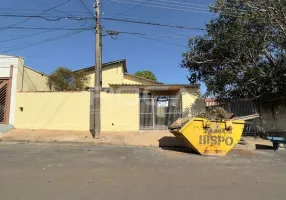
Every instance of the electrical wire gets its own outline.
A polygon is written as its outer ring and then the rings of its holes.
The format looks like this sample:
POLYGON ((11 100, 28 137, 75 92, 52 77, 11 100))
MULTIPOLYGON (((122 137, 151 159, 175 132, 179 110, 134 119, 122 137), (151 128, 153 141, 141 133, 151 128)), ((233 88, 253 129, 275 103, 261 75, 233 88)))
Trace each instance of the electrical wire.
POLYGON ((183 29, 194 30, 204 31, 206 29, 191 27, 189 27, 177 25, 171 25, 158 23, 143 21, 134 20, 124 19, 110 18, 106 17, 102 17, 102 19, 107 20, 123 22, 134 23, 147 25, 158 26, 167 27, 183 29))
POLYGON ((0 17, 9 17, 24 18, 22 17, 27 18, 27 17, 30 18, 38 18, 43 19, 49 21, 58 21, 62 19, 79 20, 84 20, 91 19, 90 17, 86 17, 72 16, 68 16, 58 17, 54 16, 54 19, 45 17, 44 16, 34 15, 14 15, 4 14, 0 14, 0 17))
POLYGON ((116 17, 120 15, 123 15, 125 13, 135 9, 143 5, 144 5, 150 1, 151 0, 146 0, 146 1, 139 5, 136 5, 124 11, 113 16, 111 17, 116 17))
POLYGON ((57 28, 49 27, 0 27, 0 28, 7 29, 25 30, 54 30, 59 31, 74 30, 90 30, 94 28, 59 28, 55 27, 57 28))
MULTIPOLYGON (((74 12, 78 13, 78 11, 66 11, 54 9, 52 10, 59 13, 64 13, 69 15, 70 13, 68 12, 74 12)), ((39 5, 43 7, 48 7, 42 3, 41 3, 37 1, 31 0, 27 0, 25 1, 33 2, 35 4, 39 5)))
POLYGON ((151 40, 157 42, 164 43, 170 45, 181 47, 186 48, 188 48, 188 46, 185 46, 169 42, 168 42, 161 40, 156 39, 144 36, 138 35, 134 35, 134 36, 149 40, 151 40))
MULTIPOLYGON (((53 10, 59 13, 63 13, 69 15, 69 13, 67 13, 72 11, 69 11, 64 11, 55 9, 53 10)), ((43 4, 33 0, 28 0, 26 1, 30 1, 36 4, 40 5, 44 7, 48 7, 47 6, 43 4)), ((94 25, 87 22, 89 21, 87 21, 83 24, 82 25, 84 28, 87 24, 91 27, 94 25)), ((90 13, 89 12, 87 13, 83 6, 78 2, 80 5, 84 10, 85 11, 82 13, 86 14, 86 12, 89 16, 90 13)), ((92 16, 92 18, 89 18, 90 20, 95 17, 92 16)), ((73 11, 74 12, 78 13, 78 11, 73 11)), ((85 18, 87 17, 82 16, 85 18)), ((93 29, 90 30, 93 31, 93 29)), ((78 17, 80 16, 75 16, 78 17)))
MULTIPOLYGON (((156 5, 169 6, 177 7, 182 8, 187 8, 196 10, 209 11, 210 11, 209 7, 203 8, 205 7, 199 7, 189 6, 178 4, 170 3, 158 2, 150 1, 150 4, 156 5)), ((140 2, 140 3, 145 0, 134 0, 131 2, 135 1, 136 2, 140 2)), ((115 1, 117 0, 113 0, 115 1)), ((161 0, 157 0, 159 1, 161 0)))
MULTIPOLYGON (((165 6, 159 5, 147 4, 143 5, 149 7, 162 8, 174 10, 183 11, 193 12, 207 14, 212 14, 213 16, 213 13, 209 12, 202 11, 189 9, 181 8, 177 8, 165 6)), ((113 0, 111 1, 122 3, 133 4, 138 5, 142 5, 142 3, 138 2, 132 2, 121 0, 113 0)))
POLYGON ((88 13, 94 18, 96 17, 94 15, 83 2, 82 0, 76 0, 81 7, 86 11, 88 12, 86 13, 88 13))
MULTIPOLYGON (((157 0, 163 2, 173 3, 181 5, 183 4, 184 5, 190 5, 200 7, 211 8, 215 8, 215 6, 210 4, 211 5, 197 4, 187 2, 173 1, 175 0, 170 1, 172 0, 157 0)), ((237 11, 246 12, 250 10, 242 9, 236 9, 237 11)), ((227 10, 233 11, 235 9, 225 7, 223 8, 227 10)))
POLYGON ((211 7, 209 5, 199 4, 197 4, 186 2, 173 1, 169 0, 157 0, 160 1, 172 3, 182 4, 195 6, 202 7, 211 7))
POLYGON ((117 31, 111 30, 103 30, 108 33, 107 34, 107 35, 114 36, 116 36, 120 34, 136 35, 147 36, 151 36, 164 38, 179 39, 184 39, 184 40, 190 37, 181 37, 170 35, 153 35, 145 33, 133 32, 123 31, 119 31, 115 30, 117 31))
POLYGON ((75 31, 71 33, 69 33, 62 35, 56 37, 50 38, 47 39, 34 42, 20 45, 17 45, 9 47, 5 47, 3 48, 8 48, 8 49, 1 52, 1 53, 5 53, 10 51, 15 50, 23 49, 38 45, 46 43, 51 42, 62 39, 78 34, 83 32, 87 30, 77 30, 79 31, 75 31))
MULTIPOLYGON (((0 43, 4 43, 13 41, 22 39, 38 35, 53 31, 54 30, 47 30, 45 31, 33 34, 20 37, 12 38, 13 39, 4 40, 0 41, 0 43)), ((77 22, 73 23, 59 27, 60 28, 62 28, 72 25, 79 23, 80 22, 77 22)))
MULTIPOLYGON (((71 1, 72 0, 68 0, 58 5, 48 9, 38 14, 39 15, 43 14, 59 7, 71 1)), ((28 18, 26 19, 16 23, 9 26, 7 27, 9 28, 23 23, 31 19, 33 19, 33 17, 28 18)), ((2 31, 6 29, 7 28, 1 28, 0 31, 2 31)))
MULTIPOLYGON (((89 25, 90 26, 94 26, 93 22, 94 24, 95 22, 95 15, 93 15, 93 14, 87 7, 83 2, 82 0, 76 0, 77 2, 87 14, 89 14, 92 18, 93 19, 89 24, 88 20, 83 26, 89 25)), ((92 32, 94 31, 92 30, 91 30, 92 32)))
MULTIPOLYGON (((101 19, 107 20, 123 22, 132 23, 148 25, 157 26, 167 27, 174 28, 184 29, 191 30, 205 31, 205 29, 193 27, 189 27, 177 25, 172 25, 157 23, 152 22, 142 21, 127 19, 122 19, 112 18, 104 17, 101 19)), ((242 35, 255 36, 261 36, 260 34, 250 33, 242 33, 242 35)), ((273 35, 272 36, 273 37, 277 37, 279 36, 273 35)), ((268 35, 270 36, 272 35, 268 35)))
MULTIPOLYGON (((87 17, 86 13, 82 12, 75 12, 71 11, 73 12, 67 12, 59 14, 60 13, 50 12, 51 13, 46 13, 40 16, 52 17, 56 17, 69 16, 81 17, 79 16, 86 17, 87 17)), ((40 11, 38 10, 26 12, 22 12, 8 11, 1 11, 0 9, 0 13, 2 14, 11 15, 37 15, 34 13, 38 13, 40 11)))
MULTIPOLYGON (((177 5, 166 0, 158 0, 161 1, 165 1, 165 3, 159 2, 155 2, 151 1, 147 4, 142 5, 144 0, 135 0, 131 2, 132 1, 124 0, 110 0, 110 1, 122 3, 133 4, 146 6, 151 7, 168 9, 181 11, 194 12, 198 13, 214 15, 218 15, 219 14, 224 16, 241 17, 242 14, 247 14, 245 13, 250 11, 249 10, 239 9, 234 9, 225 7, 224 10, 228 11, 230 13, 228 13, 221 11, 216 12, 218 13, 211 12, 210 8, 215 8, 215 6, 209 6, 209 8, 208 9, 203 7, 207 5, 197 4, 196 5, 196 6, 200 5, 201 7, 197 7, 182 5, 183 4, 188 4, 184 2, 176 2, 180 4, 178 5, 177 5), (236 11, 241 11, 238 13, 233 13, 236 11)), ((176 1, 171 1, 174 2, 176 1)))

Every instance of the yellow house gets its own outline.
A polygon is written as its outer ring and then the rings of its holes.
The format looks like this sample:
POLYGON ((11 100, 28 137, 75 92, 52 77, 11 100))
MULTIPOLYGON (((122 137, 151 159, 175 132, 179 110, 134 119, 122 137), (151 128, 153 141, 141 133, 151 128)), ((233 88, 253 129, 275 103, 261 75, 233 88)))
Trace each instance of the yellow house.
MULTIPOLYGON (((100 96, 101 100, 101 131, 105 132, 110 131, 129 131, 136 132, 140 130, 149 130, 166 129, 168 125, 181 116, 192 115, 204 109, 204 104, 200 99, 200 90, 199 85, 165 84, 135 76, 128 73, 125 59, 102 64, 102 81, 103 88, 100 96)), ((17 128, 24 129, 72 130, 83 131, 94 130, 94 94, 93 89, 95 78, 94 74, 95 66, 79 69, 84 71, 91 81, 87 86, 91 90, 79 92, 60 92, 50 91, 46 84, 47 80, 47 76, 43 73, 34 70, 25 66, 22 58, 14 57, 6 62, 6 69, 11 65, 18 67, 13 72, 12 79, 13 79, 10 108, 10 120, 4 123, 13 125, 17 128)), ((6 71, 6 78, 11 76, 6 71)))
MULTIPOLYGON (((102 87, 105 88, 109 88, 111 83, 112 84, 160 84, 159 82, 150 80, 132 75, 127 72, 126 60, 117 60, 119 61, 114 61, 102 64, 102 87)), ((93 66, 89 67, 77 70, 74 72, 80 71, 84 71, 87 75, 88 78, 89 76, 89 82, 88 86, 92 88, 93 86, 94 88, 95 78, 95 68, 96 67, 93 66)))
MULTIPOLYGON (((132 131, 161 129, 165 129, 174 121, 178 118, 183 116, 195 114, 204 110, 204 103, 199 100, 200 96, 200 89, 198 85, 169 84, 165 84, 132 75, 127 72, 126 60, 119 60, 111 62, 102 65, 102 82, 103 90, 101 93, 101 131, 132 131), (165 103, 161 100, 165 98, 165 103)), ((95 66, 79 69, 85 71, 90 80, 89 87, 93 88, 95 80, 95 66)), ((94 129, 94 108, 93 93, 91 92, 90 130, 94 129)))

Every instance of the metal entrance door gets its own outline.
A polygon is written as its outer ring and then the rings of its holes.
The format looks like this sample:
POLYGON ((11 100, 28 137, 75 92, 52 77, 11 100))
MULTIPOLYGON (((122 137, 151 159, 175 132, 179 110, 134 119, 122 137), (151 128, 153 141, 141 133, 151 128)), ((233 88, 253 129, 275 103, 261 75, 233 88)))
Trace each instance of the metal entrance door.
POLYGON ((140 99, 140 130, 164 130, 168 129, 168 126, 177 119, 182 117, 182 103, 181 98, 168 96, 163 96, 165 97, 150 97, 146 98, 142 97, 140 99))
POLYGON ((0 78, 0 124, 7 124, 8 122, 9 103, 9 97, 8 93, 9 89, 9 80, 1 80, 0 78))

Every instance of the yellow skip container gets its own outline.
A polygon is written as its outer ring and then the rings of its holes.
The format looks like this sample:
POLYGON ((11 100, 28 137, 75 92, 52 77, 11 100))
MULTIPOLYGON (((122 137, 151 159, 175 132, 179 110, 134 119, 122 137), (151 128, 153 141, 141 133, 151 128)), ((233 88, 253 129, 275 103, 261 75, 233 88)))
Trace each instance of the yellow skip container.
POLYGON ((240 120, 211 120, 204 118, 193 118, 183 126, 180 130, 176 131, 171 131, 176 137, 183 138, 187 147, 193 150, 202 155, 217 155, 224 156, 240 141, 244 127, 246 121, 240 120))

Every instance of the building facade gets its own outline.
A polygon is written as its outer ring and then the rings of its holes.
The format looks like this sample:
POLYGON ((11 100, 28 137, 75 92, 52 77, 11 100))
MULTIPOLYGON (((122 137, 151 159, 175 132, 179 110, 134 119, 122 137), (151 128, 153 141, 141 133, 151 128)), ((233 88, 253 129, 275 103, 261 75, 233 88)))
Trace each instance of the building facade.
POLYGON ((0 124, 7 124, 14 125, 15 123, 16 96, 17 92, 23 91, 27 92, 28 91, 48 91, 49 89, 47 85, 47 75, 32 69, 24 65, 24 59, 20 57, 14 56, 0 55, 0 124))
MULTIPOLYGON (((136 132, 140 130, 151 130, 166 129, 168 125, 178 118, 181 117, 194 115, 204 109, 204 103, 200 99, 200 89, 198 85, 164 84, 135 76, 128 73, 125 60, 121 60, 103 64, 102 81, 103 88, 100 96, 101 100, 101 130, 105 132, 114 131, 129 131, 136 132)), ((93 89, 95 78, 95 66, 79 69, 85 72, 89 80, 86 91, 78 92, 61 92, 51 91, 47 84, 47 76, 30 68, 24 66, 24 62, 22 58, 13 57, 7 62, 6 67, 13 65, 14 70, 12 80, 11 100, 10 107, 10 119, 8 123, 19 129, 36 129, 90 131, 94 130, 94 94, 93 89)), ((5 76, 9 76, 7 71, 5 76)))

